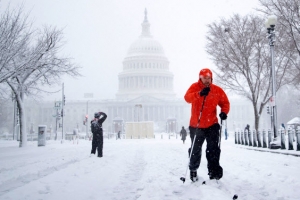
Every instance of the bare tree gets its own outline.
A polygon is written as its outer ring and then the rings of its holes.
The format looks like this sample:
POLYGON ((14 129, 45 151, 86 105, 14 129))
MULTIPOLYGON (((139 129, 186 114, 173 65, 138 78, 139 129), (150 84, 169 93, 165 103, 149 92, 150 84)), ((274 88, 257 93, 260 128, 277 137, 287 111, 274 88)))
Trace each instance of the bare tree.
MULTIPOLYGON (((264 107, 267 103, 271 95, 271 66, 268 41, 266 28, 264 26, 264 20, 257 16, 250 15, 242 17, 242 16, 236 14, 227 20, 223 19, 208 25, 209 30, 207 36, 207 43, 206 50, 218 68, 218 72, 215 72, 220 82, 225 88, 245 97, 251 101, 253 106, 255 122, 255 129, 258 130, 260 117, 264 107)), ((291 61, 290 57, 294 56, 292 51, 285 51, 285 49, 280 46, 281 42, 276 42, 276 72, 277 90, 282 86, 291 82, 294 77, 287 73, 291 67, 290 63, 291 61)), ((280 34, 284 34, 279 26, 278 30, 280 34)))
POLYGON ((29 95, 41 92, 40 88, 44 85, 51 85, 59 83, 62 75, 66 74, 75 77, 80 75, 78 71, 79 67, 72 63, 70 58, 58 55, 62 45, 62 37, 63 39, 62 31, 55 28, 46 27, 41 30, 34 33, 30 39, 30 46, 27 46, 27 50, 20 56, 16 57, 13 67, 17 68, 21 63, 22 67, 22 73, 14 76, 6 80, 6 82, 11 88, 15 95, 19 111, 20 121, 20 135, 21 133, 20 147, 26 146, 27 136, 25 129, 26 122, 25 121, 24 98, 25 95, 29 95), (21 61, 25 59, 27 63, 21 61))
POLYGON ((269 15, 273 14, 278 17, 278 22, 284 29, 286 33, 284 40, 285 45, 296 53, 298 57, 294 59, 292 63, 295 70, 291 71, 291 73, 297 73, 297 75, 293 83, 294 83, 296 87, 300 85, 300 0, 258 0, 261 4, 261 8, 255 9, 257 10, 265 14, 265 15, 269 15))
POLYGON ((19 9, 12 10, 8 7, 3 14, 0 15, 0 83, 4 82, 9 78, 17 74, 21 73, 22 63, 27 62, 24 60, 17 65, 13 65, 16 57, 20 56, 25 50, 28 44, 28 40, 31 35, 30 24, 27 23, 27 16, 23 15, 23 8, 22 5, 19 9))
POLYGON ((294 89, 294 87, 290 85, 289 85, 282 87, 277 95, 281 98, 277 98, 277 102, 278 108, 277 110, 278 122, 282 122, 283 123, 288 121, 286 120, 289 120, 295 117, 300 116, 300 106, 299 91, 294 89))

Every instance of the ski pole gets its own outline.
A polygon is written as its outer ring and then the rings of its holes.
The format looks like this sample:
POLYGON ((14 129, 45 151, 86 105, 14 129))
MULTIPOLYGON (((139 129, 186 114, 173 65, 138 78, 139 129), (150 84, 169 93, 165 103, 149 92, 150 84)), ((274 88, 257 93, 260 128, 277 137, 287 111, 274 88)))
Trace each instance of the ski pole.
POLYGON ((219 136, 219 148, 221 148, 221 139, 222 131, 223 121, 221 118, 221 124, 219 136))
POLYGON ((194 145, 196 138, 198 130, 198 126, 200 125, 200 121, 202 114, 202 112, 205 100, 206 100, 206 96, 204 96, 204 100, 203 101, 201 110, 199 116, 196 129, 194 137, 192 144, 191 151, 189 155, 189 160, 188 164, 186 168, 186 171, 185 176, 180 178, 181 181, 183 181, 183 184, 185 182, 188 168, 189 166, 191 157, 193 150, 194 145))

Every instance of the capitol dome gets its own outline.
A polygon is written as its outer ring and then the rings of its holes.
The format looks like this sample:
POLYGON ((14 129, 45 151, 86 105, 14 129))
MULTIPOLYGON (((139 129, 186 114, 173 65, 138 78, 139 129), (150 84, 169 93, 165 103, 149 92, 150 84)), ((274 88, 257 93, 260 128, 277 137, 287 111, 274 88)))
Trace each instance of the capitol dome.
POLYGON ((141 37, 134 42, 133 42, 128 51, 127 56, 142 55, 146 55, 155 54, 159 55, 164 56, 164 51, 162 45, 156 40, 150 37, 141 37))
POLYGON ((175 98, 175 94, 173 91, 173 73, 169 71, 169 62, 167 58, 164 53, 163 47, 158 41, 154 39, 150 33, 150 24, 147 18, 147 11, 145 8, 145 13, 144 20, 142 24, 142 32, 139 38, 131 44, 126 56, 123 61, 123 71, 118 75, 119 81, 119 89, 116 95, 117 99, 131 99, 136 98, 140 96, 146 95, 151 96, 157 98, 161 98, 166 99, 175 98))

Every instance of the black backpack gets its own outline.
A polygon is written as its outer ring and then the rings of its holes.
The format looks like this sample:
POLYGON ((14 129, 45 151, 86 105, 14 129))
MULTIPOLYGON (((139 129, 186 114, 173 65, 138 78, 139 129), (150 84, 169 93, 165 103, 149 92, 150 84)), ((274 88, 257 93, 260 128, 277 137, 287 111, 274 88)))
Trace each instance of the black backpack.
POLYGON ((91 124, 91 130, 93 134, 100 134, 101 132, 101 127, 98 122, 97 120, 93 120, 91 124))

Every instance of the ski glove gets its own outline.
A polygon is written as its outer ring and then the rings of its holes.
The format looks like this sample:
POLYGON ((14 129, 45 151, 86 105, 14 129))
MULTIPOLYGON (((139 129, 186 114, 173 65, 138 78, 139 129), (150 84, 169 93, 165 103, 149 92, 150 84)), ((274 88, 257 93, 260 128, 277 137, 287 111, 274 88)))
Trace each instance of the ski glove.
POLYGON ((226 120, 227 118, 227 114, 223 112, 222 111, 219 115, 219 116, 222 120, 226 120))
POLYGON ((210 91, 210 87, 204 87, 206 88, 202 89, 203 90, 199 92, 199 95, 202 96, 207 96, 210 91))

